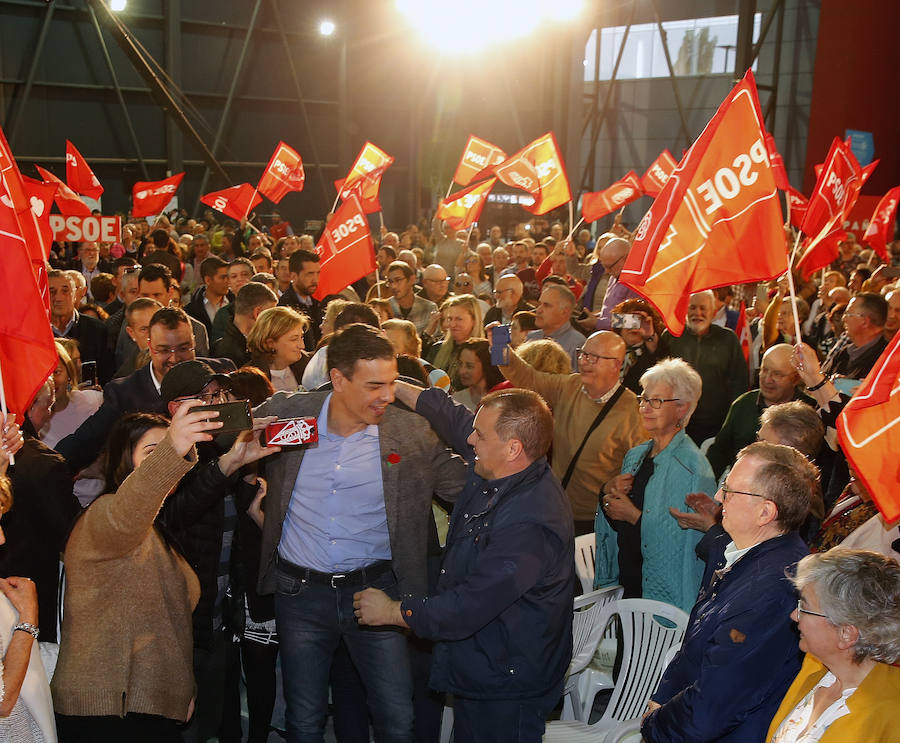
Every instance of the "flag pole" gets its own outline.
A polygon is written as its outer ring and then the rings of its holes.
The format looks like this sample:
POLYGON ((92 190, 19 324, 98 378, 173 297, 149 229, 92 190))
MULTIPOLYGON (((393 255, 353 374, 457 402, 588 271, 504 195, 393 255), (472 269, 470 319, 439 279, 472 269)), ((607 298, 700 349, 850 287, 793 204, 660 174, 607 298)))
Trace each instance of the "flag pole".
MULTIPOLYGON (((5 433, 6 419, 8 412, 2 373, 2 369, 0 369, 0 411, 2 411, 3 419, 3 429, 5 433)), ((10 452, 8 455, 9 459, 9 464, 14 465, 15 461, 14 455, 10 452)))
POLYGON ((454 183, 454 182, 451 178, 451 180, 444 198, 448 198, 453 187, 454 183))
POLYGON ((573 201, 571 198, 568 204, 568 208, 569 218, 568 223, 570 228, 569 237, 570 237, 574 230, 574 225, 573 227, 574 219, 574 208, 573 201))
POLYGON ((330 213, 334 213, 337 207, 339 199, 340 199, 341 191, 340 189, 339 189, 332 207, 330 211, 330 213))
POLYGON ((474 221, 470 226, 468 231, 466 240, 465 244, 466 252, 470 251, 470 241, 471 235, 475 225, 474 221))
POLYGON ((788 283, 793 310, 793 316, 795 331, 795 341, 794 345, 798 345, 802 343, 802 339, 797 308, 797 302, 792 272, 793 260, 800 242, 800 238, 802 233, 798 230, 793 250, 787 268, 788 283))
POLYGON ((571 241, 573 235, 576 229, 584 222, 583 216, 571 229, 567 237, 566 242, 571 241))

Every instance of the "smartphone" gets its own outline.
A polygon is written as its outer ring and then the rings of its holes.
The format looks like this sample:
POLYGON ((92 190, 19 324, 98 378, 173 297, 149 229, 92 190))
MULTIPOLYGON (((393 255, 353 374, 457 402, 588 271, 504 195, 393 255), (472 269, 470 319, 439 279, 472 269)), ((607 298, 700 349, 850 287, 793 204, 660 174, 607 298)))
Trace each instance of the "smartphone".
POLYGON ((79 389, 86 389, 95 386, 97 383, 97 365, 96 361, 81 361, 81 375, 82 381, 79 385, 79 389))
POLYGON ((252 429, 252 414, 249 400, 241 400, 239 401, 203 406, 204 411, 218 411, 220 415, 212 420, 222 422, 223 426, 215 431, 216 436, 223 433, 246 431, 252 429))
POLYGON ((491 330, 492 334, 492 342, 490 348, 491 363, 494 365, 507 365, 509 361, 509 346, 511 338, 510 324, 494 326, 491 330))
POLYGON ((298 417, 300 418, 282 419, 266 426, 264 433, 264 446, 293 446, 314 443, 318 440, 317 421, 316 417, 298 417))
POLYGON ((636 314, 626 313, 612 313, 611 318, 611 327, 615 329, 640 329, 642 325, 642 317, 636 314))

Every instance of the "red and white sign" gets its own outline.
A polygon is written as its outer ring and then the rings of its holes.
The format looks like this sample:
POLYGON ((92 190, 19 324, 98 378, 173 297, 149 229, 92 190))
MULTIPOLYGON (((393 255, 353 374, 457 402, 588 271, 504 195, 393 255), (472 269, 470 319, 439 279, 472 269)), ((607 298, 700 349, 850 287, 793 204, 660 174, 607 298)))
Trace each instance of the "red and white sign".
POLYGON ((102 195, 104 189, 84 158, 73 144, 66 140, 66 179, 68 184, 75 192, 96 200, 102 195))
POLYGON ((344 189, 349 189, 354 186, 368 174, 378 171, 383 171, 394 162, 394 158, 370 142, 366 142, 357 157, 343 183, 344 189))
POLYGON ((65 215, 78 216, 91 216, 91 209, 66 183, 52 173, 39 166, 35 166, 45 183, 56 183, 58 186, 54 199, 61 213, 65 215))
POLYGON ((132 217, 138 217, 155 216, 163 213, 179 188, 184 176, 183 172, 159 181, 149 182, 138 181, 134 184, 132 192, 132 217))
POLYGON ((603 191, 585 194, 582 200, 582 213, 585 222, 592 222, 634 201, 643 195, 640 179, 634 171, 630 171, 626 176, 612 184, 603 191))
POLYGON ((441 200, 436 213, 436 218, 446 221, 456 230, 466 229, 478 220, 486 202, 489 194, 497 179, 496 177, 474 185, 452 195, 445 200, 441 200))
POLYGON ((869 225, 864 234, 863 238, 886 262, 888 259, 887 243, 893 239, 893 232, 900 193, 900 185, 889 190, 879 202, 870 221, 869 225))
POLYGON ((659 194, 678 164, 668 149, 665 149, 651 165, 644 174, 641 179, 641 187, 645 194, 654 197, 659 194))
POLYGON ((806 235, 812 238, 812 245, 839 226, 854 204, 862 183, 862 173, 858 162, 850 150, 839 138, 834 138, 820 175, 809 199, 809 205, 800 229, 806 235))
POLYGON ((493 171, 504 184, 529 192, 535 199, 534 204, 522 207, 536 215, 541 215, 571 201, 571 192, 561 156, 553 132, 548 132, 506 160, 493 167, 493 171))
POLYGON ((809 205, 808 199, 799 191, 790 186, 785 191, 785 195, 789 212, 789 223, 799 230, 802 223, 809 205))
POLYGON ((305 173, 300 155, 292 148, 281 141, 276 148, 259 182, 257 190, 267 198, 278 204, 288 192, 299 192, 303 190, 305 182, 305 173))
POLYGON ((338 293, 347 286, 375 270, 375 251, 367 220, 358 197, 354 194, 350 194, 327 223, 326 228, 316 246, 316 251, 320 257, 321 270, 317 289, 313 296, 320 300, 330 294, 338 293))
POLYGON ((491 167, 500 163, 507 159, 507 154, 500 148, 471 134, 453 178, 456 183, 463 186, 467 186, 478 178, 485 171, 489 171, 491 167))
POLYGON ((117 242, 121 237, 121 218, 117 216, 98 216, 82 217, 51 214, 49 220, 49 224, 53 234, 53 240, 75 242, 117 242))

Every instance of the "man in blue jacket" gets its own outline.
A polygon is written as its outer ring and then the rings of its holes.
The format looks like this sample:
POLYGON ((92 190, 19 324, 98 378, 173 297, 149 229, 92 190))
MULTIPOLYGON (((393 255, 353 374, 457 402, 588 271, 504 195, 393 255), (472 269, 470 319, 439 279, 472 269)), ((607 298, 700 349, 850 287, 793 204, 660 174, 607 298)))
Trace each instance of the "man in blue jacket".
POLYGON ((648 704, 641 731, 646 743, 758 743, 764 739, 769 725, 785 693, 800 668, 802 654, 798 648, 798 635, 789 614, 796 608, 797 595, 784 573, 809 551, 796 532, 807 515, 819 473, 797 449, 759 441, 744 448, 716 496, 723 505, 722 525, 727 534, 712 547, 697 602, 693 609, 681 649, 664 672, 658 688, 648 704))
POLYGON ((476 416, 438 389, 424 390, 398 381, 395 396, 426 418, 437 433, 469 462, 469 477, 454 509, 436 595, 395 601, 375 588, 356 593, 354 605, 360 624, 408 626, 417 635, 439 641, 434 651, 430 686, 455 694, 454 739, 469 741, 535 743, 542 738, 545 719, 561 696, 565 674, 571 658, 574 585, 574 530, 569 500, 545 459, 552 437, 552 416, 544 400, 530 390, 516 389, 498 391, 483 398, 476 416))

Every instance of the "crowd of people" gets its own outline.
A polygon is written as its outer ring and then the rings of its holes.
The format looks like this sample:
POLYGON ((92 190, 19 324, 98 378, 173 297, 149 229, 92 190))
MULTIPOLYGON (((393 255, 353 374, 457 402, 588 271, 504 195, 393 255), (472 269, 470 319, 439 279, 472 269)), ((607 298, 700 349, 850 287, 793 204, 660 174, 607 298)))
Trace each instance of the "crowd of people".
POLYGON ((836 442, 836 418, 900 327, 900 240, 888 265, 848 235, 833 266, 807 281, 796 275, 798 300, 792 303, 785 279, 700 292, 691 296, 683 335, 671 335, 653 305, 619 280, 632 237, 617 217, 609 233, 576 232, 546 220, 460 232, 439 222, 380 232, 375 271, 332 295, 317 299, 321 266, 313 235, 298 234, 278 215, 266 229, 216 219, 210 210, 199 220, 177 212, 154 222, 128 220, 119 243, 54 244, 48 275, 51 323, 60 360, 17 426, 7 418, 0 448, 0 632, 0 738, 21 741, 267 741, 280 661, 288 741, 321 741, 330 716, 337 741, 437 741, 446 695, 453 695, 456 741, 538 741, 560 701, 571 655, 576 535, 595 535, 595 588, 621 584, 625 597, 663 601, 691 614, 685 639, 648 704, 641 731, 647 743, 726 741, 790 742, 898 739, 892 713, 900 688, 900 530, 883 519, 836 442), (266 446, 263 429, 279 421, 312 418, 318 426, 313 444, 266 446), (248 400, 253 417, 236 431, 209 405, 248 400), (735 333, 744 317, 752 340, 745 349, 735 333), (242 678, 249 720, 242 731, 242 678))

